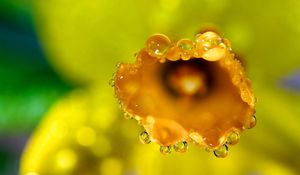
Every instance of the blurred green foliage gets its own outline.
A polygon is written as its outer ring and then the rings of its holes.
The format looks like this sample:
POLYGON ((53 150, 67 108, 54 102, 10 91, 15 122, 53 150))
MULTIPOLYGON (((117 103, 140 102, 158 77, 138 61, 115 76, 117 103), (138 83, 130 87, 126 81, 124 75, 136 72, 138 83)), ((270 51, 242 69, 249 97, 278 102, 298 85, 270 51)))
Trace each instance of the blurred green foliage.
POLYGON ((35 32, 34 25, 32 19, 32 1, 1 1, 0 6, 0 80, 0 133, 13 133, 18 134, 31 132, 41 117, 51 104, 66 92, 70 87, 59 79, 55 73, 51 68, 46 61, 35 32))

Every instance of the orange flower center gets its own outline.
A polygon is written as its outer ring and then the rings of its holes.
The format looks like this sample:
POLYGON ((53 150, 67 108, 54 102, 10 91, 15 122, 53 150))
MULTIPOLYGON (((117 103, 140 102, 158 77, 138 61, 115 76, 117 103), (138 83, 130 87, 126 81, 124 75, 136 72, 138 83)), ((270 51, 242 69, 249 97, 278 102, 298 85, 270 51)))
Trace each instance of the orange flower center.
POLYGON ((207 147, 211 149, 216 149, 215 155, 226 156, 227 152, 227 145, 223 146, 225 143, 234 144, 238 142, 239 134, 246 128, 252 128, 255 124, 255 119, 253 115, 255 111, 254 106, 255 102, 251 87, 250 82, 246 77, 242 66, 231 51, 230 44, 228 40, 220 38, 216 33, 211 32, 207 32, 198 36, 195 43, 184 38, 173 44, 170 39, 161 34, 152 36, 147 40, 146 47, 140 51, 134 64, 121 64, 118 68, 115 79, 115 92, 122 105, 123 110, 139 121, 146 130, 141 137, 144 143, 156 142, 162 146, 161 150, 165 153, 169 153, 171 145, 180 145, 184 151, 187 147, 187 142, 192 140, 201 146, 207 147))

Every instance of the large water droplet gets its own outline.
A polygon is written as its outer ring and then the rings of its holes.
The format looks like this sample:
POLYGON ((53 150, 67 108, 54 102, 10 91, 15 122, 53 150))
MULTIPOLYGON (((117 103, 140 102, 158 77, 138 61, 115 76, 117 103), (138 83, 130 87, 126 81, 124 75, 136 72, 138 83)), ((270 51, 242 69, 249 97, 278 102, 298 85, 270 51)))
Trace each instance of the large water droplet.
POLYGON ((228 154, 228 149, 227 145, 224 145, 214 150, 214 155, 219 158, 225 158, 228 154))
POLYGON ((145 144, 149 144, 151 141, 149 134, 145 131, 143 131, 139 136, 141 143, 145 144))
POLYGON ((222 42, 222 38, 220 38, 220 36, 214 32, 209 31, 204 33, 200 35, 197 35, 196 38, 196 42, 198 46, 198 47, 202 48, 201 47, 206 51, 213 48, 217 46, 222 42))
POLYGON ((160 150, 161 154, 166 155, 170 154, 171 152, 172 146, 160 146, 160 150))
POLYGON ((183 153, 187 151, 188 147, 188 143, 185 141, 181 142, 180 142, 174 145, 174 148, 176 152, 178 152, 183 153))
POLYGON ((228 136, 227 141, 228 144, 233 145, 237 144, 239 141, 240 137, 239 133, 238 133, 235 131, 231 132, 228 136))
POLYGON ((170 39, 166 36, 161 34, 157 34, 148 38, 147 42, 146 43, 146 48, 149 54, 150 55, 154 57, 160 57, 164 55, 168 49, 170 47, 171 43, 170 39))

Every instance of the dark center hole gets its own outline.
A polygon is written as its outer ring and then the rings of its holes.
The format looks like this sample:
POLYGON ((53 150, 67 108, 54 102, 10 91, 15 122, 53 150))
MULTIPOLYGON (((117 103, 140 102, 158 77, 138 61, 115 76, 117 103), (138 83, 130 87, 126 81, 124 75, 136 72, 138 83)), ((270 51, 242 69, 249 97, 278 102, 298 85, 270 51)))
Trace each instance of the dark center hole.
POLYGON ((168 91, 175 97, 186 97, 200 98, 208 94, 212 86, 213 80, 212 62, 209 62, 202 59, 191 59, 187 61, 180 60, 176 61, 167 61, 164 65, 162 69, 162 82, 168 91))

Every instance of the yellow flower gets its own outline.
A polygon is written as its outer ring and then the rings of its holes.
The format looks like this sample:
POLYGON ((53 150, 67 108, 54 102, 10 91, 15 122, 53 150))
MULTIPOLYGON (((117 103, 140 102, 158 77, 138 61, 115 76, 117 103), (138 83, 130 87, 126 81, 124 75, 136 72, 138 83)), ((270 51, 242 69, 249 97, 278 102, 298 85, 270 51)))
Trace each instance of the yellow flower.
MULTIPOLYGON (((280 1, 265 1, 255 0, 250 3, 236 0, 232 1, 224 0, 219 1, 203 0, 160 0, 148 2, 137 0, 117 0, 113 1, 105 0, 79 0, 75 1, 67 0, 50 0, 48 1, 36 1, 36 13, 37 29, 50 63, 65 80, 81 86, 59 101, 50 109, 34 132, 22 156, 20 174, 24 175, 49 174, 101 174, 107 175, 130 174, 152 175, 169 174, 187 174, 191 175, 204 174, 271 174, 290 175, 299 173, 299 159, 296 155, 300 147, 298 109, 300 98, 277 87, 275 83, 280 76, 296 68, 300 64, 296 50, 299 36, 299 25, 294 21, 299 21, 299 2, 290 0, 284 3, 280 1), (107 82, 115 69, 114 65, 118 61, 132 61, 132 55, 140 49, 147 37, 156 32, 165 33, 172 38, 191 38, 200 27, 205 26, 209 22, 217 24, 225 36, 230 38, 235 50, 245 55, 248 74, 253 83, 255 92, 259 102, 256 108, 259 119, 259 124, 252 132, 245 132, 238 146, 230 152, 230 156, 225 159, 218 159, 202 150, 189 145, 189 151, 183 154, 159 155, 157 144, 144 145, 137 143, 137 134, 142 131, 133 120, 125 121, 121 119, 122 114, 117 108, 112 89, 107 88, 107 82)), ((178 53, 188 56, 194 48, 186 47, 187 40, 182 40, 183 45, 178 44, 179 52, 175 51, 168 53, 171 58, 178 59, 178 53)), ((201 86, 201 93, 206 93, 205 86, 201 86)), ((184 148, 186 144, 182 143, 177 148, 184 148)), ((147 134, 140 137, 147 141, 147 134)), ((163 148, 163 152, 168 153, 168 148, 163 148)), ((172 83, 178 84, 176 80, 172 83)), ((180 90, 181 86, 175 88, 180 90)))

